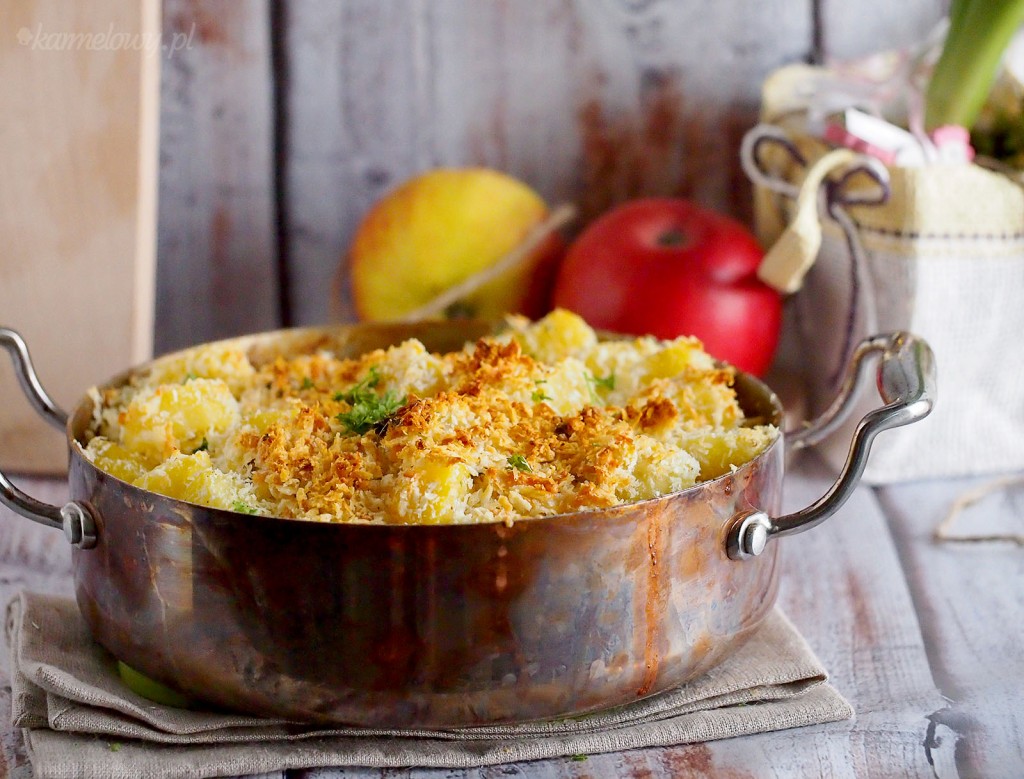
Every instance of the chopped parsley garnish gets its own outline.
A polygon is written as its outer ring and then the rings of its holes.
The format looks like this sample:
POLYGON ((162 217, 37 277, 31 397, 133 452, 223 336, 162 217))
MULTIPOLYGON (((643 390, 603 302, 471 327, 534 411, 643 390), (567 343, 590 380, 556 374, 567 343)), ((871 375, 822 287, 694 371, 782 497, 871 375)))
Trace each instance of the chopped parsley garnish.
POLYGON ((532 400, 536 403, 553 400, 552 398, 545 393, 541 387, 543 385, 547 383, 547 379, 535 379, 534 384, 539 388, 532 393, 532 400))
POLYGON ((304 377, 301 386, 301 390, 306 390, 313 389, 315 385, 313 381, 310 377, 304 377))
POLYGON ((378 369, 375 365, 369 368, 368 376, 359 382, 347 391, 335 393, 334 398, 335 401, 344 401, 354 406, 358 400, 372 394, 367 392, 380 384, 380 377, 378 369))
POLYGON ((184 384, 188 383, 188 382, 196 379, 199 377, 195 373, 191 372, 187 372, 183 379, 181 383, 184 384))
POLYGON ((207 439, 204 437, 199 445, 192 453, 194 454, 198 452, 208 451, 209 445, 207 439))
POLYGON ((122 749, 122 744, 118 742, 109 742, 108 747, 111 752, 118 752, 122 749))
POLYGON ((571 761, 578 762, 586 761, 588 758, 588 756, 584 754, 575 754, 569 757, 571 761))
POLYGON ((508 467, 524 472, 532 472, 532 469, 525 457, 520 454, 516 454, 507 457, 508 467))
POLYGON ((373 429, 379 430, 407 401, 406 397, 399 397, 390 389, 381 396, 372 390, 380 383, 380 377, 376 367, 371 367, 368 376, 349 390, 335 395, 335 400, 344 401, 351 405, 351 409, 336 416, 337 420, 343 424, 348 432, 362 435, 373 429))
POLYGON ((380 426, 406 403, 406 397, 398 398, 390 389, 382 397, 374 394, 370 397, 358 399, 350 411, 339 413, 337 418, 346 428, 349 432, 361 435, 380 426))
POLYGON ((595 405, 600 405, 604 403, 602 399, 595 390, 599 387, 609 391, 615 389, 615 374, 611 373, 606 377, 599 377, 589 373, 584 374, 588 384, 588 389, 592 400, 595 405))
POLYGON ((236 512, 254 515, 258 513, 257 509, 241 501, 235 501, 232 506, 232 510, 236 512))

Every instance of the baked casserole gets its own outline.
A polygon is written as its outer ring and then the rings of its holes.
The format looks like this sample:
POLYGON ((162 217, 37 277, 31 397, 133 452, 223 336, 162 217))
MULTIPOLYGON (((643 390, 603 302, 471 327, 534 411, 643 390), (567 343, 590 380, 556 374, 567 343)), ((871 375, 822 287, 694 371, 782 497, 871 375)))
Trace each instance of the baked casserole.
POLYGON ((260 362, 239 348, 221 344, 204 345, 157 362, 124 385, 98 394, 86 454, 99 469, 144 489, 197 504, 246 513, 329 522, 430 523, 505 522, 607 507, 661 496, 722 475, 754 458, 778 437, 778 428, 744 416, 732 387, 734 369, 717 363, 693 338, 603 340, 578 316, 558 309, 536 323, 512 316, 503 331, 446 354, 432 354, 416 339, 354 358, 339 358, 327 350, 260 362))

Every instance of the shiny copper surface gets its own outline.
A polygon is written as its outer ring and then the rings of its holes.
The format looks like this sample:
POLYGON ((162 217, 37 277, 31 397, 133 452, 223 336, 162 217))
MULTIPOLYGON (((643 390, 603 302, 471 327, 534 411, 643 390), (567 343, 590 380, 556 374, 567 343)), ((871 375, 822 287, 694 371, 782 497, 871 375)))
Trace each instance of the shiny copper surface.
MULTIPOLYGON (((97 640, 129 665, 197 699, 220 707, 299 720, 391 727, 470 726, 562 716, 622 704, 676 686, 713 666, 745 641, 773 605, 777 590, 777 544, 755 559, 737 562, 725 556, 726 527, 739 512, 754 508, 776 514, 780 507, 783 458, 781 441, 732 474, 674 495, 613 509, 503 524, 436 526, 380 526, 318 523, 247 516, 188 504, 135 488, 99 471, 72 445, 71 497, 88 501, 101 517, 98 546, 73 552, 78 605, 97 640)), ((325 344, 356 353, 415 334, 433 349, 449 349, 476 333, 457 325, 342 329, 343 340, 319 330, 269 334, 245 340, 254 350, 302 350, 325 344)), ((743 376, 737 384, 747 412, 780 421, 779 403, 762 384, 743 376)), ((83 401, 70 424, 73 436, 82 435, 91 406, 83 401)))

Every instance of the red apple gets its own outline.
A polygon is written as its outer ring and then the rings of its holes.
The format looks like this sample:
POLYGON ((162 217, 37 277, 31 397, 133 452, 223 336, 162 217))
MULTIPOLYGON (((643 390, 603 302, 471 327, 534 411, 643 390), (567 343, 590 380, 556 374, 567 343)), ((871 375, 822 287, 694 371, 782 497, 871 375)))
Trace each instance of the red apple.
POLYGON ((747 372, 762 376, 771 362, 779 337, 782 304, 779 293, 759 280, 756 275, 763 253, 755 238, 740 222, 682 199, 646 199, 629 202, 603 215, 589 226, 569 248, 554 285, 553 304, 577 312, 595 328, 668 339, 683 335, 697 336, 710 354, 747 372))

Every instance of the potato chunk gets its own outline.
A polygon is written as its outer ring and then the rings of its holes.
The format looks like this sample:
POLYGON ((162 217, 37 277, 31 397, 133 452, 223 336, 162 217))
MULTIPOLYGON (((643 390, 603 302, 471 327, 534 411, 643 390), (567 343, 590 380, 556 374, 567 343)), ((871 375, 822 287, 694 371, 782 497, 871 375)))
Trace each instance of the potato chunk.
POLYGON ((403 522, 422 524, 443 524, 464 520, 466 508, 466 499, 472 487, 472 472, 466 463, 428 460, 418 465, 410 478, 403 481, 397 495, 397 513, 403 522))
POLYGON ((203 451, 192 454, 178 453, 154 469, 135 480, 135 486, 170 497, 201 505, 250 513, 257 513, 256 500, 251 486, 246 484, 239 475, 226 473, 214 467, 207 452, 203 451))
POLYGON ((202 442, 219 435, 237 423, 239 417, 238 404, 226 383, 218 379, 194 379, 181 384, 166 384, 142 391, 135 395, 119 418, 121 443, 127 449, 137 454, 150 464, 154 464, 170 456, 176 451, 193 452, 202 447, 202 442))
POLYGON ((556 309, 535 323, 526 325, 526 320, 513 318, 510 322, 515 329, 515 337, 528 355, 542 362, 555 363, 567 357, 581 357, 597 344, 597 337, 593 329, 578 315, 563 309, 556 309))
POLYGON ((102 437, 95 437, 89 443, 85 450, 87 457, 100 469, 124 481, 131 483, 143 475, 146 471, 145 465, 137 455, 114 442, 102 437))

